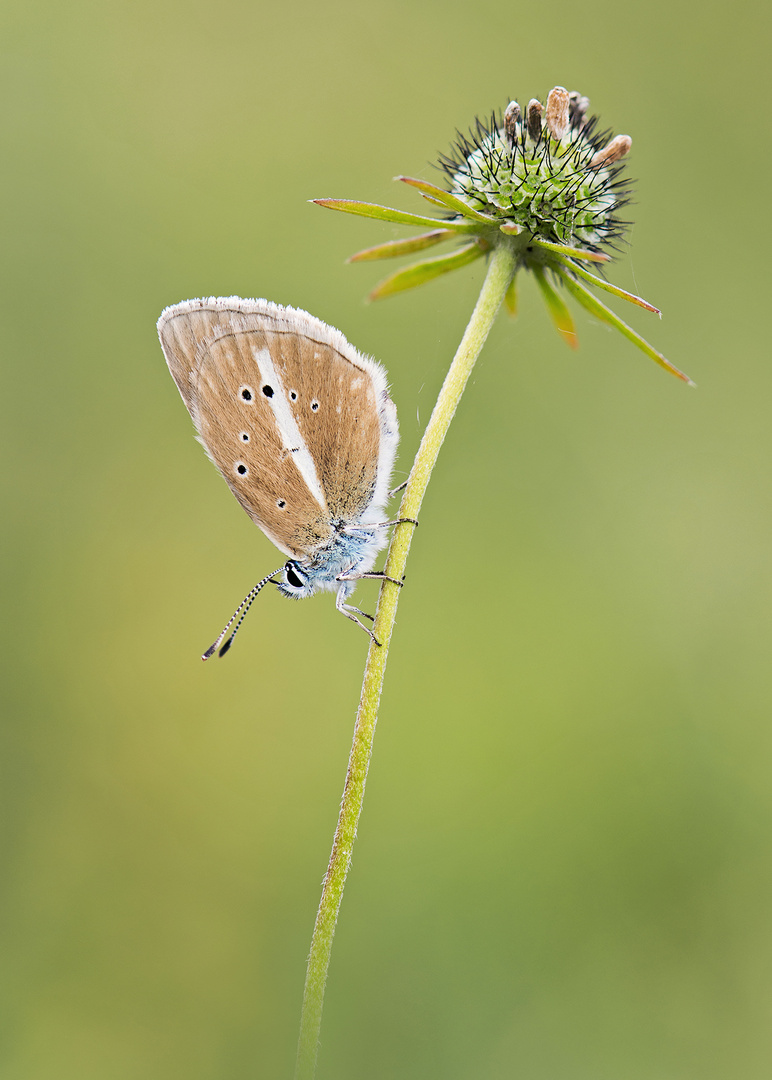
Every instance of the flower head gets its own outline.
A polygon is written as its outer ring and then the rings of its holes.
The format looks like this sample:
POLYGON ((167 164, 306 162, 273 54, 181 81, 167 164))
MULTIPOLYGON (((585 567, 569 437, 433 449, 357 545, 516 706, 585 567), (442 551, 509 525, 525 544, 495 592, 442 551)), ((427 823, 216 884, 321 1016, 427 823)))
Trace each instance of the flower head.
POLYGON ((442 157, 441 164, 450 181, 450 190, 474 208, 501 222, 511 222, 530 234, 553 243, 576 245, 594 252, 620 235, 624 225, 616 215, 627 200, 624 192, 630 181, 618 179, 623 166, 615 164, 631 147, 630 137, 620 136, 610 142, 608 133, 596 134, 597 119, 587 119, 588 100, 557 86, 549 93, 545 110, 536 98, 530 101, 524 113, 517 102, 511 102, 502 117, 492 116, 488 124, 478 123, 468 137, 459 135, 451 155, 442 157))
POLYGON ((313 201, 322 206, 402 224, 432 227, 430 231, 406 240, 391 241, 356 253, 349 261, 365 261, 413 253, 454 238, 463 242, 449 255, 423 259, 396 272, 380 283, 370 296, 374 300, 409 289, 478 259, 500 244, 511 245, 517 266, 506 299, 511 315, 517 311, 516 279, 519 269, 533 272, 550 314, 563 338, 575 348, 578 343, 574 322, 563 296, 563 288, 596 317, 612 325, 660 365, 683 380, 691 381, 590 292, 584 282, 659 314, 653 305, 586 270, 586 263, 605 264, 628 224, 618 216, 629 200, 629 180, 624 177, 622 161, 632 146, 631 137, 598 130, 597 118, 588 116, 589 100, 579 94, 555 86, 544 104, 532 98, 524 109, 513 100, 502 114, 493 114, 488 121, 477 120, 468 136, 459 134, 451 152, 439 160, 448 182, 447 188, 405 176, 396 178, 417 189, 431 204, 445 212, 443 217, 422 216, 351 200, 323 199, 313 201))

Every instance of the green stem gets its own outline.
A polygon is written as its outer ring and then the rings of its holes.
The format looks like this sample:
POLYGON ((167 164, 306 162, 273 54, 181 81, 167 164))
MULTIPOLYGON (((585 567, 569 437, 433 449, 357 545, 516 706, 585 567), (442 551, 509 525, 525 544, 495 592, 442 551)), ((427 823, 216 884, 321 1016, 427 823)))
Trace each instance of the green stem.
MULTIPOLYGON (((374 633, 381 646, 371 642, 365 672, 339 817, 313 934, 306 977, 295 1080, 314 1080, 324 994, 333 938, 347 873, 350 865, 358 820, 361 812, 389 646, 401 589, 395 584, 383 582, 374 624, 374 633)), ((493 252, 480 296, 442 387, 413 465, 398 517, 417 519, 429 480, 443 442, 471 372, 501 305, 515 270, 515 255, 509 242, 501 242, 493 252)), ((414 528, 410 523, 395 528, 385 567, 385 573, 399 581, 403 578, 414 528)))

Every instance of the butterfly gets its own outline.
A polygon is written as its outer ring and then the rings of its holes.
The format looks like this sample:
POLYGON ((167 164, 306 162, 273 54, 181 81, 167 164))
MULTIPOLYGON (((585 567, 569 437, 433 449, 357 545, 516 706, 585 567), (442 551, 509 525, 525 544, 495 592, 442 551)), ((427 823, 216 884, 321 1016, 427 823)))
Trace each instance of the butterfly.
POLYGON ((358 617, 373 618, 347 602, 360 577, 386 577, 371 570, 387 539, 386 527, 397 523, 383 520, 399 436, 396 409, 390 397, 383 367, 350 344, 341 332, 304 311, 265 300, 231 297, 188 300, 165 309, 158 320, 158 333, 168 366, 192 419, 198 440, 248 515, 287 558, 285 563, 255 585, 203 658, 227 652, 253 600, 267 583, 275 584, 283 595, 301 599, 323 589, 337 592, 336 608, 376 638, 358 617), (221 643, 237 618, 233 632, 222 647, 221 643))

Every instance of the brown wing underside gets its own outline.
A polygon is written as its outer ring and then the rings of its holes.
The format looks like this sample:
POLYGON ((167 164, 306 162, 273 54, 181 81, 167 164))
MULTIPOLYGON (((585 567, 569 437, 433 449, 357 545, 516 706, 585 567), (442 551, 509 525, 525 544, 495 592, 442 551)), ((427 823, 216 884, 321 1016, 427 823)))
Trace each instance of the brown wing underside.
POLYGON ((301 336, 279 332, 269 335, 271 352, 288 396, 297 393, 297 400, 290 402, 296 423, 316 465, 316 469, 332 521, 355 522, 370 502, 376 480, 381 433, 376 396, 370 374, 329 345, 301 336))
POLYGON ((370 373, 328 343, 320 341, 267 314, 201 308, 171 319, 161 331, 169 366, 192 417, 202 442, 241 505, 261 529, 286 553, 299 558, 328 541, 335 521, 355 522, 371 501, 377 473, 381 423, 370 373), (270 401, 264 392, 257 356, 267 348, 281 387, 271 387, 274 395, 283 393, 300 437, 310 451, 327 508, 320 507, 295 462, 299 447, 285 445, 270 401))

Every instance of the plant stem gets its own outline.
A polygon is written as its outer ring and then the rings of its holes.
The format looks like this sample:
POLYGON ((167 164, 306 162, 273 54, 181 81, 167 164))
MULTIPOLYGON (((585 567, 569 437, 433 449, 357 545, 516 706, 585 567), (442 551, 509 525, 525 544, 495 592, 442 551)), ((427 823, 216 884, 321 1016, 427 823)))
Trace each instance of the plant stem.
MULTIPOLYGON (((314 1080, 324 994, 333 938, 347 873, 350 866, 357 825, 362 806, 389 646, 401 588, 389 582, 383 582, 374 624, 374 634, 381 645, 370 644, 339 817, 313 934, 306 977, 295 1080, 314 1080)), ((515 255, 511 245, 504 240, 494 250, 479 298, 441 390, 415 459, 399 512, 399 518, 417 519, 427 486, 441 447, 471 372, 501 305, 515 269, 515 255)), ((399 581, 403 578, 408 554, 415 527, 409 523, 396 526, 386 561, 385 573, 399 581)))

